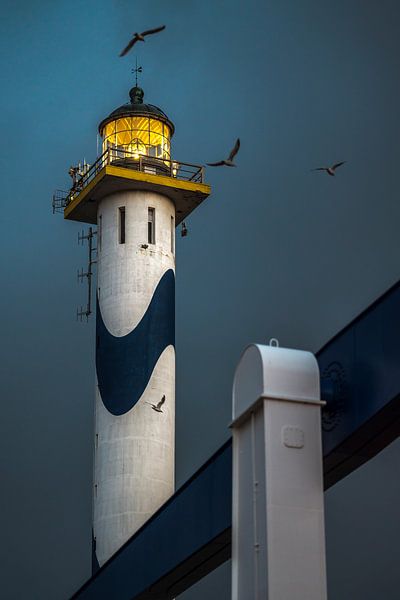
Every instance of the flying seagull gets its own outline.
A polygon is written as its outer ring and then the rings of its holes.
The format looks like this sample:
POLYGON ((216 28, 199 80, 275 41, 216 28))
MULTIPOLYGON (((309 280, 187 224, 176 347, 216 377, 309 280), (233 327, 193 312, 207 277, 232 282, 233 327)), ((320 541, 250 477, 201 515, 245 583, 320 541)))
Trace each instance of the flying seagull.
POLYGON ((165 395, 163 395, 161 400, 156 404, 153 404, 149 402, 146 402, 146 403, 151 405, 152 409, 156 411, 157 412, 163 412, 161 408, 161 407, 164 403, 166 398, 165 399, 165 395))
POLYGON ((119 56, 121 57, 127 54, 132 47, 133 47, 136 42, 141 41, 145 41, 144 37, 148 35, 157 33, 165 29, 166 25, 164 25, 154 29, 147 30, 141 33, 134 33, 132 38, 128 44, 122 51, 119 56))
POLYGON ((314 171, 325 171, 331 176, 335 176, 335 170, 342 165, 345 164, 346 161, 341 161, 343 162, 339 162, 330 167, 321 167, 313 169, 311 170, 314 171))
POLYGON ((236 141, 235 145, 230 154, 227 160, 223 160, 215 163, 207 163, 208 166, 222 166, 224 165, 230 167, 235 167, 237 166, 233 163, 233 159, 238 152, 240 147, 240 140, 239 137, 236 141))

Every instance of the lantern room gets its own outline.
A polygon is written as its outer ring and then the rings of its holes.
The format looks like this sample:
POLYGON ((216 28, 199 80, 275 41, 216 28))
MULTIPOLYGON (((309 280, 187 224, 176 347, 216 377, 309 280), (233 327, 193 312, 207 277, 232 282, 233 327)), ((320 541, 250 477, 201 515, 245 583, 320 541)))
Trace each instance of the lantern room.
POLYGON ((73 220, 96 224, 98 203, 106 196, 121 191, 150 191, 165 195, 174 202, 176 212, 175 225, 180 223, 210 194, 210 188, 204 181, 204 167, 176 160, 171 155, 171 140, 175 129, 173 124, 164 112, 157 106, 143 103, 144 91, 136 85, 129 92, 130 102, 119 107, 100 123, 99 132, 102 137, 102 153, 92 165, 85 165, 85 170, 76 172, 72 168, 73 182, 71 189, 59 198, 53 197, 53 206, 64 208, 64 218, 73 220))
POLYGON ((130 102, 116 109, 105 119, 99 124, 99 132, 102 137, 103 153, 108 151, 112 162, 130 159, 138 161, 143 156, 169 162, 171 157, 171 138, 174 132, 174 126, 165 113, 157 106, 143 103, 144 93, 140 87, 135 86, 130 91, 130 102))

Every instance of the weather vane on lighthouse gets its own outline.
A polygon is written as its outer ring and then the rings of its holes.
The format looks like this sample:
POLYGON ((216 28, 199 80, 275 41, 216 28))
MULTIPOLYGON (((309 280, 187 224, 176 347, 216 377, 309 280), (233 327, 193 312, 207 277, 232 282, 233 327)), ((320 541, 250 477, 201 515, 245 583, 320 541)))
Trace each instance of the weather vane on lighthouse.
POLYGON ((139 86, 138 85, 138 73, 142 73, 143 71, 143 70, 142 66, 138 66, 138 62, 136 57, 136 65, 134 69, 132 67, 131 72, 135 74, 135 87, 139 86))

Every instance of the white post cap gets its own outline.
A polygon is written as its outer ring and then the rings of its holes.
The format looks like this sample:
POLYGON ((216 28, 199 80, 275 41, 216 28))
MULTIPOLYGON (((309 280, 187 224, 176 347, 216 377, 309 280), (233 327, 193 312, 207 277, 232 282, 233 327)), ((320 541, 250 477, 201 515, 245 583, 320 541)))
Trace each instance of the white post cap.
POLYGON ((320 403, 319 367, 314 355, 310 352, 257 344, 251 344, 244 350, 235 372, 233 387, 233 412, 232 417, 234 422, 240 419, 260 398, 268 398, 307 403, 320 403))

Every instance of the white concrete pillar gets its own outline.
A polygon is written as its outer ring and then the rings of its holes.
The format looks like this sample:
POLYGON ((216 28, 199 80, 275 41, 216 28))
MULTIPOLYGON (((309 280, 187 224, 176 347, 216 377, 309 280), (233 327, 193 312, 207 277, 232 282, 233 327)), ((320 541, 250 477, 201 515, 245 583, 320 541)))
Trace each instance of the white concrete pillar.
POLYGON ((96 368, 97 372, 95 444, 94 497, 94 531, 97 558, 101 566, 170 496, 174 489, 175 358, 174 337, 175 209, 173 202, 162 194, 144 191, 122 191, 103 198, 98 206, 98 263, 96 345, 96 368), (165 395, 165 400, 159 412, 153 409, 165 395))
POLYGON ((269 346, 251 345, 244 352, 236 370, 233 389, 233 504, 232 531, 232 600, 326 600, 326 581, 323 492, 319 372, 318 365, 312 353, 269 346))

